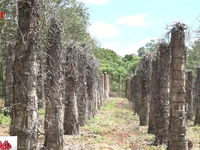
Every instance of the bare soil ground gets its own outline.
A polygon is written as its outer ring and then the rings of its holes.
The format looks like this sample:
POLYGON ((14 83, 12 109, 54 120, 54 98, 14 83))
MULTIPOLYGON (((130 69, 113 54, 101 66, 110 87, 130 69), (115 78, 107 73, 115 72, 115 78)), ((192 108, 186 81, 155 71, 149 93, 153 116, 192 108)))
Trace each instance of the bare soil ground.
MULTIPOLYGON (((154 139, 154 135, 147 134, 147 126, 139 126, 139 118, 135 115, 131 109, 131 105, 126 99, 120 98, 111 98, 105 102, 94 118, 90 120, 88 124, 80 128, 80 134, 71 136, 66 135, 64 136, 65 142, 65 150, 166 150, 166 145, 158 146, 153 146, 154 139)), ((194 146, 192 150, 200 150, 200 126, 193 126, 193 122, 188 122, 188 138, 193 141, 194 146)), ((9 126, 0 125, 0 136, 4 136, 9 135, 9 126)), ((44 140, 44 135, 40 135, 40 143, 42 144, 44 140)), ((41 112, 42 116, 39 116, 42 122, 44 117, 44 112, 41 112)))

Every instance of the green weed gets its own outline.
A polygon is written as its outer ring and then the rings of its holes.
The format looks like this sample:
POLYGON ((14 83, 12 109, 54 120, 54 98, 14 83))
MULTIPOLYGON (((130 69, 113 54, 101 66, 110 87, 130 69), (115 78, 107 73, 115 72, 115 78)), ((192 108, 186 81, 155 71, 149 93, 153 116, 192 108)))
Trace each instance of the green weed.
POLYGON ((109 110, 113 109, 114 105, 113 104, 109 104, 105 107, 109 110))
POLYGON ((77 139, 82 140, 84 139, 83 136, 78 136, 77 139))
POLYGON ((86 125, 84 125, 83 128, 87 130, 90 130, 91 129, 90 126, 86 125))
POLYGON ((102 134, 103 132, 101 128, 100 127, 96 127, 93 129, 93 133, 98 134, 102 134))
POLYGON ((200 126, 198 125, 194 125, 196 126, 192 127, 193 131, 200 131, 200 126))
POLYGON ((156 136, 152 134, 148 134, 147 140, 150 141, 154 141, 155 137, 156 136))
POLYGON ((102 143, 104 140, 104 138, 99 136, 95 138, 94 141, 95 144, 102 143))
POLYGON ((110 122, 108 121, 101 121, 100 125, 104 127, 111 125, 110 124, 110 122))
POLYGON ((121 122, 120 118, 113 116, 112 116, 108 118, 112 121, 120 124, 122 121, 121 122))
POLYGON ((101 110, 105 111, 108 110, 112 110, 113 109, 115 105, 115 101, 108 100, 110 101, 105 102, 101 108, 101 110))
POLYGON ((4 114, 0 114, 0 125, 9 125, 11 121, 11 118, 8 116, 4 116, 4 114))
POLYGON ((45 109, 40 109, 39 112, 40 117, 41 116, 45 116, 45 109))
POLYGON ((94 117, 94 118, 90 120, 90 123, 99 123, 102 118, 97 116, 94 117))
POLYGON ((167 145, 166 147, 165 145, 161 147, 161 150, 167 150, 167 145))

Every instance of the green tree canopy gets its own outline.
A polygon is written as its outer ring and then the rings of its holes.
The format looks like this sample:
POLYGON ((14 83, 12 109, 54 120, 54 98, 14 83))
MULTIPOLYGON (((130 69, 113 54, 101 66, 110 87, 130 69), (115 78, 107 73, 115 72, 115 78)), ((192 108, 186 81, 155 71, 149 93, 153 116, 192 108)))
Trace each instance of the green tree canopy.
POLYGON ((188 70, 192 70, 194 75, 196 76, 197 73, 197 69, 195 68, 200 67, 200 40, 197 40, 192 46, 192 47, 187 50, 187 54, 186 65, 186 69, 188 70))
POLYGON ((124 92, 125 88, 125 81, 127 77, 135 73, 135 71, 137 68, 140 57, 137 56, 133 54, 127 55, 126 55, 123 57, 121 57, 114 52, 113 50, 102 48, 98 48, 95 52, 96 57, 100 59, 101 64, 101 68, 102 72, 106 72, 109 74, 111 82, 111 89, 115 91, 119 90, 121 87, 122 84, 122 89, 124 92), (118 90, 117 88, 118 86, 118 90))
POLYGON ((155 40, 152 40, 149 42, 144 46, 139 48, 137 52, 138 52, 138 56, 141 57, 142 57, 143 54, 148 53, 152 53, 157 50, 156 49, 157 44, 155 40))

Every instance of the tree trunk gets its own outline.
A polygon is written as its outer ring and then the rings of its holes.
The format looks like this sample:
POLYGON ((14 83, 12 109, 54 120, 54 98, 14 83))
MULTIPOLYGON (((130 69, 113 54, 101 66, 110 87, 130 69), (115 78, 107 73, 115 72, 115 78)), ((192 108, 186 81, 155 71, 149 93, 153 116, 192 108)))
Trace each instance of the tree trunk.
POLYGON ((38 35, 38 19, 39 21, 37 10, 38 12, 38 4, 36 0, 19 0, 17 4, 18 11, 17 11, 19 31, 18 32, 18 40, 15 46, 15 54, 13 84, 13 103, 11 119, 12 120, 11 129, 11 136, 18 136, 18 150, 38 150, 38 122, 39 118, 38 107, 38 99, 36 91, 37 75, 38 70, 37 61, 37 47, 36 42, 38 35))
POLYGON ((62 50, 60 47, 60 40, 61 40, 59 27, 58 29, 56 20, 52 19, 51 19, 49 32, 48 35, 48 42, 47 53, 48 57, 47 58, 47 69, 49 74, 47 76, 50 87, 49 88, 49 92, 47 98, 48 100, 46 104, 45 122, 45 141, 44 146, 49 150, 62 150, 63 148, 63 109, 64 111, 63 102, 63 88, 62 84, 63 80, 62 69, 62 50))
POLYGON ((192 71, 188 71, 187 73, 186 88, 186 98, 187 108, 186 106, 187 110, 187 119, 191 120, 192 122, 193 118, 193 80, 192 71))
POLYGON ((10 44, 7 50, 7 53, 8 57, 7 55, 6 66, 6 90, 5 103, 5 107, 10 107, 11 105, 11 104, 13 97, 13 63, 14 59, 13 55, 14 56, 12 51, 13 49, 11 45, 10 44))
POLYGON ((196 105, 195 119, 194 124, 196 125, 200 125, 200 68, 197 68, 197 72, 196 85, 196 104, 195 107, 196 105))
POLYGON ((157 125, 156 130, 156 143, 159 144, 167 144, 168 142, 168 138, 169 120, 169 89, 170 84, 169 80, 170 72, 170 62, 171 64, 170 57, 170 49, 168 44, 166 43, 160 43, 158 52, 159 62, 159 67, 158 71, 159 71, 157 75, 159 75, 160 76, 158 82, 159 82, 158 89, 159 92, 158 97, 159 95, 158 100, 156 104, 157 108, 156 124, 157 125))
POLYGON ((169 137, 168 150, 188 150, 187 136, 186 127, 186 118, 185 103, 186 105, 185 96, 185 53, 185 36, 183 24, 177 23, 172 30, 171 35, 171 56, 172 60, 171 65, 171 74, 170 95, 171 93, 170 100, 170 120, 169 133, 169 137))

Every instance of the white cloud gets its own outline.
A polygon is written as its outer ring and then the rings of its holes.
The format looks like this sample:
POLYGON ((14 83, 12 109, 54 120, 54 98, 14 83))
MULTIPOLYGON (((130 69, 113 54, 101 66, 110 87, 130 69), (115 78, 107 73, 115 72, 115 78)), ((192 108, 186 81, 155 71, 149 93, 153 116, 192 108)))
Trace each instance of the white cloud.
POLYGON ((121 49, 119 48, 120 44, 121 43, 115 42, 117 43, 113 43, 105 42, 102 46, 103 48, 107 48, 112 50, 118 54, 119 55, 123 57, 127 54, 136 54, 137 56, 137 51, 141 46, 142 45, 138 45, 130 47, 125 49, 121 49))
POLYGON ((119 24, 124 24, 130 26, 142 26, 150 24, 144 21, 144 17, 147 17, 148 15, 147 13, 143 13, 142 15, 137 14, 132 16, 125 16, 118 19, 117 20, 116 22, 119 24))
POLYGON ((102 47, 105 48, 106 48, 110 49, 114 51, 119 55, 123 57, 127 54, 136 54, 137 56, 137 52, 138 50, 141 46, 142 45, 138 45, 130 47, 125 49, 121 49, 119 48, 120 44, 121 43, 116 42, 114 43, 106 42, 104 43, 103 43, 102 47))
POLYGON ((89 4, 100 5, 108 3, 107 2, 107 0, 78 0, 84 3, 89 4))
POLYGON ((141 44, 146 44, 150 42, 152 41, 150 40, 155 40, 155 38, 147 38, 142 40, 138 43, 141 44))
POLYGON ((134 46, 124 49, 123 52, 124 55, 123 56, 126 54, 137 54, 138 49, 142 46, 138 45, 135 45, 137 46, 134 46))
POLYGON ((132 46, 134 47, 130 47, 122 50, 123 49, 120 49, 116 48, 118 49, 113 49, 113 51, 114 51, 119 55, 123 57, 127 54, 136 54, 137 56, 137 50, 142 46, 132 46))
POLYGON ((195 43, 195 41, 196 41, 200 38, 192 38, 189 40, 191 43, 195 43))
POLYGON ((190 49, 193 45, 194 47, 195 42, 200 38, 192 37, 194 38, 190 38, 189 41, 186 42, 187 46, 189 46, 190 49))
POLYGON ((113 50, 113 51, 118 49, 118 48, 120 44, 120 43, 115 42, 117 43, 113 43, 105 42, 102 46, 102 47, 113 50))
POLYGON ((119 29, 112 25, 108 24, 104 22, 97 22, 93 23, 89 28, 89 31, 91 35, 96 37, 97 38, 107 38, 115 36, 120 36, 120 32, 119 29))

